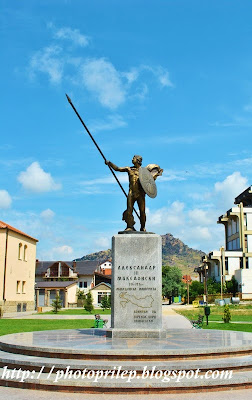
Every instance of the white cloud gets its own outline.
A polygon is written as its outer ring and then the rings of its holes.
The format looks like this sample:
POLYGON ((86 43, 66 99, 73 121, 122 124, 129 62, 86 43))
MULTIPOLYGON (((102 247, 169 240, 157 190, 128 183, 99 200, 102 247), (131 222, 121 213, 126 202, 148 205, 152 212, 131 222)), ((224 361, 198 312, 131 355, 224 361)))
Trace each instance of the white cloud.
POLYGON ((160 66, 155 69, 153 69, 153 73, 157 76, 158 80, 162 87, 172 87, 174 86, 171 81, 169 76, 169 72, 165 69, 162 67, 160 66))
POLYGON ((111 246, 111 242, 108 238, 103 236, 104 237, 101 237, 97 238, 94 242, 96 247, 100 249, 107 249, 111 246))
POLYGON ((85 87, 98 98, 99 101, 102 105, 111 109, 115 109, 119 106, 125 102, 126 92, 121 80, 119 72, 115 68, 112 63, 102 58, 98 59, 91 59, 86 61, 82 67, 82 80, 85 87))
POLYGON ((91 121, 90 124, 90 130, 93 132, 97 132, 101 131, 118 129, 123 127, 127 126, 127 124, 125 120, 124 120, 122 116, 116 114, 114 115, 109 115, 105 121, 91 121))
POLYGON ((184 224, 184 220, 183 211, 185 206, 183 202, 178 201, 176 201, 172 203, 170 207, 164 207, 160 209, 153 212, 150 212, 150 210, 146 210, 148 215, 148 223, 152 226, 167 227, 172 228, 177 227, 184 224))
POLYGON ((140 70, 145 70, 151 72, 157 79, 161 86, 162 87, 174 87, 174 86, 170 79, 168 70, 161 66, 156 66, 142 65, 140 68, 140 70))
POLYGON ((88 46, 90 38, 80 33, 81 32, 77 29, 72 29, 68 27, 63 27, 65 28, 61 28, 55 31, 54 36, 55 38, 59 39, 63 39, 68 40, 72 42, 76 45, 78 45, 82 47, 84 47, 88 46))
MULTIPOLYGON (((80 185, 89 186, 101 184, 103 185, 106 184, 115 184, 117 183, 112 174, 111 176, 107 176, 102 178, 99 178, 91 180, 82 181, 81 180, 80 185)), ((117 175, 121 183, 128 183, 128 176, 125 172, 124 174, 117 175)))
POLYGON ((53 253, 55 258, 57 256, 61 257, 64 256, 68 256, 72 254, 73 253, 73 249, 72 247, 67 245, 65 245, 58 247, 54 247, 52 250, 53 253))
POLYGON ((227 208, 231 208, 234 202, 235 197, 236 197, 249 186, 247 178, 242 176, 240 172, 235 172, 231 175, 227 176, 227 177, 224 181, 216 183, 214 189, 214 194, 217 198, 217 203, 223 207, 225 212, 227 208))
POLYGON ((59 56, 62 51, 62 48, 58 46, 48 46, 43 49, 38 51, 32 56, 30 60, 29 67, 30 76, 33 77, 35 76, 37 72, 43 73, 49 76, 50 83, 56 84, 60 83, 62 79, 63 75, 63 71, 64 61, 59 56))
POLYGON ((33 162, 26 170, 21 172, 18 177, 18 181, 22 184, 23 188, 27 190, 32 192, 39 193, 58 190, 61 189, 61 184, 55 183, 55 182, 50 173, 44 171, 40 166, 39 162, 33 162))
POLYGON ((6 209, 10 207, 12 202, 12 199, 8 192, 5 190, 0 190, 0 208, 2 209, 6 209))
POLYGON ((121 76, 126 78, 129 84, 131 84, 138 79, 139 75, 139 69, 135 68, 132 68, 130 71, 121 73, 121 76))
POLYGON ((188 213, 189 219, 192 224, 196 224, 201 226, 210 224, 213 220, 212 219, 208 214, 210 214, 206 211, 198 208, 191 210, 188 213))
POLYGON ((40 214, 40 215, 44 220, 49 221, 47 220, 52 220, 55 215, 55 214, 51 209, 47 209, 43 211, 40 214))

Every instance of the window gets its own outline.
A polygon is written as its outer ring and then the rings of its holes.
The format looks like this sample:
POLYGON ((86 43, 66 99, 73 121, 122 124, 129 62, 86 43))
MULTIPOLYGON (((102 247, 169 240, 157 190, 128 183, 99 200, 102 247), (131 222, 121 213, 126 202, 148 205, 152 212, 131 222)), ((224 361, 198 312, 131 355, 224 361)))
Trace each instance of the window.
POLYGON ((98 304, 100 304, 102 299, 102 297, 107 296, 110 294, 107 292, 98 292, 98 304))
POLYGON ((26 261, 27 261, 27 245, 24 245, 24 255, 23 260, 26 261))
POLYGON ((25 288, 26 290, 26 281, 22 281, 22 293, 26 293, 25 288))
POLYGON ((22 243, 19 243, 18 255, 18 259, 21 260, 21 255, 22 247, 22 243))
POLYGON ((16 292, 19 293, 20 293, 20 281, 17 281, 16 292))
POLYGON ((87 282, 83 282, 83 287, 86 288, 87 288, 87 282))
POLYGON ((83 282, 79 282, 79 288, 82 288, 83 286, 83 282))

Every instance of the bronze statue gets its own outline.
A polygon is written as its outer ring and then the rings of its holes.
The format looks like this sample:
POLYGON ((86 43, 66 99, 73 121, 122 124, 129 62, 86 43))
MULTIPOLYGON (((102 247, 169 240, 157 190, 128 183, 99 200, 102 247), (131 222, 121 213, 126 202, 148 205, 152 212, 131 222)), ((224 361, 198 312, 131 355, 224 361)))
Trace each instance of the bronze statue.
POLYGON ((158 176, 162 175, 163 170, 159 166, 155 164, 150 164, 145 168, 141 168, 142 162, 142 157, 138 155, 134 155, 132 160, 133 166, 131 167, 119 167, 111 162, 106 160, 105 163, 116 171, 123 172, 127 172, 129 177, 129 190, 127 198, 127 209, 124 211, 122 219, 127 223, 126 231, 135 231, 134 225, 135 221, 133 215, 133 211, 134 203, 137 202, 139 208, 140 214, 140 231, 146 231, 145 226, 146 221, 145 204, 145 196, 146 192, 150 197, 156 197, 156 188, 155 181, 158 176))
POLYGON ((92 135, 73 104, 69 96, 66 94, 67 99, 79 119, 102 157, 109 168, 114 177, 127 199, 127 210, 124 211, 123 218, 127 224, 126 231, 135 231, 134 225, 135 223, 133 215, 133 209, 140 220, 141 231, 146 231, 145 226, 146 221, 145 206, 145 194, 152 198, 156 197, 157 191, 155 183, 156 178, 162 174, 163 170, 157 164, 149 164, 146 168, 142 168, 142 156, 136 155, 132 158, 133 166, 131 167, 125 167, 121 168, 106 160, 105 156, 92 135), (127 196, 125 191, 113 170, 121 172, 128 172, 129 178, 129 191, 127 196), (134 202, 137 202, 140 210, 140 217, 134 207, 134 202))

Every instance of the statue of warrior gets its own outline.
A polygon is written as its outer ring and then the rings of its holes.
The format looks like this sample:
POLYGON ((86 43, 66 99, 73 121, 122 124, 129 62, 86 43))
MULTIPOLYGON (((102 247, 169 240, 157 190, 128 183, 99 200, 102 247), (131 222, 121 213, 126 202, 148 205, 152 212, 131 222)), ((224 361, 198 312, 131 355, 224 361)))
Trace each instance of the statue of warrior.
POLYGON ((122 219, 127 223, 126 231, 135 231, 134 225, 135 223, 133 215, 133 211, 134 203, 137 202, 139 208, 140 214, 140 231, 146 231, 145 226, 146 221, 145 204, 145 197, 146 193, 152 198, 156 197, 157 191, 155 183, 156 178, 162 175, 163 170, 158 165, 154 164, 150 164, 145 168, 141 168, 142 162, 142 157, 138 155, 134 155, 132 160, 133 166, 129 167, 119 167, 111 162, 106 160, 105 163, 109 166, 116 171, 123 172, 127 172, 129 177, 129 190, 127 198, 127 209, 124 211, 122 219))

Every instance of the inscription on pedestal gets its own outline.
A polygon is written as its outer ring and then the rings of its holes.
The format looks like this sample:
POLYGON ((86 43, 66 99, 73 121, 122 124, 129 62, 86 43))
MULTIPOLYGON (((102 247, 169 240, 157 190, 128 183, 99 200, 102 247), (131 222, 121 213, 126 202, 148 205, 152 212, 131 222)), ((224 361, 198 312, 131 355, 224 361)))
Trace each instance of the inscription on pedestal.
POLYGON ((136 329, 162 329, 161 309, 162 289, 162 246, 161 237, 155 234, 143 235, 131 234, 114 236, 112 242, 113 259, 112 276, 112 328, 132 330, 136 329))

